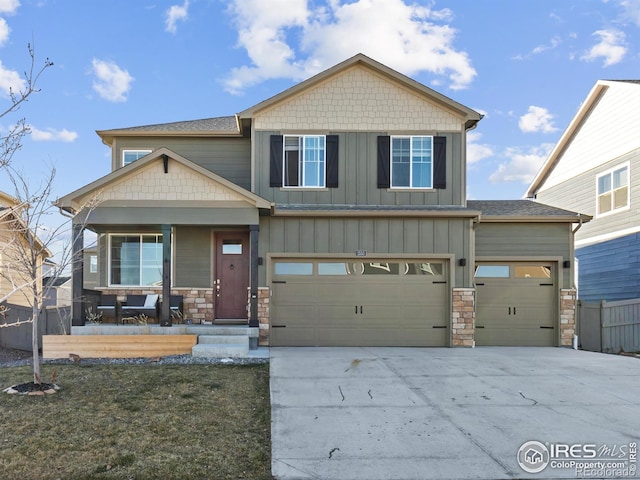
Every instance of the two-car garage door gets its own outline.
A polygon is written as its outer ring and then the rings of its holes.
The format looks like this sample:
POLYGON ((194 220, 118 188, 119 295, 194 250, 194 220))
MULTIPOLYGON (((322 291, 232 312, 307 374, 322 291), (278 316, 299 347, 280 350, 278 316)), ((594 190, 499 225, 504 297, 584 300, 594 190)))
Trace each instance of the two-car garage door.
POLYGON ((420 259, 402 260, 322 259, 275 259, 272 263, 272 317, 270 343, 275 346, 446 346, 449 342, 449 291, 447 265, 445 261, 420 259))

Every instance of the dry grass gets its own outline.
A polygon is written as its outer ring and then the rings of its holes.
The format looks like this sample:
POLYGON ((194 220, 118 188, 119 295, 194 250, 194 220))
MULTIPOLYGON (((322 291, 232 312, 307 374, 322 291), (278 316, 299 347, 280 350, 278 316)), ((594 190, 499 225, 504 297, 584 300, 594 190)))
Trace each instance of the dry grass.
MULTIPOLYGON (((57 382, 62 388, 58 394, 39 397, 0 394, 0 470, 3 478, 80 479, 270 479, 270 417, 268 365, 232 366, 210 365, 80 365, 48 365, 43 368, 43 381, 48 381, 53 369, 57 369, 57 382)), ((30 380, 30 367, 0 368, 0 388, 30 380)))

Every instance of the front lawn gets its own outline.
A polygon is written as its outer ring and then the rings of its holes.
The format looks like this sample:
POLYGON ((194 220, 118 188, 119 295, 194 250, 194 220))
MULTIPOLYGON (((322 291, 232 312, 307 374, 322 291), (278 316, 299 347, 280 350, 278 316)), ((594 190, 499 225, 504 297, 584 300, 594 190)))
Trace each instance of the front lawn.
MULTIPOLYGON (((54 368, 57 372, 56 383, 62 387, 59 393, 42 397, 0 394, 0 469, 3 478, 78 479, 270 479, 270 413, 268 365, 231 366, 227 365, 49 365, 42 366, 42 381, 49 382, 54 368)), ((32 380, 32 367, 0 368, 0 389, 32 380)))

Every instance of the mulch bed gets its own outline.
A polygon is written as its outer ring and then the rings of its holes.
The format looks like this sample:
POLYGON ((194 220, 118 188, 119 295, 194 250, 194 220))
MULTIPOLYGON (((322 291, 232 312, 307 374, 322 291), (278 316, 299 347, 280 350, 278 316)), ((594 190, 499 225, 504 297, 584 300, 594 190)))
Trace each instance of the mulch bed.
POLYGON ((3 390, 5 392, 9 394, 37 395, 55 394, 61 388, 55 384, 43 382, 39 384, 31 382, 15 385, 14 385, 3 390))

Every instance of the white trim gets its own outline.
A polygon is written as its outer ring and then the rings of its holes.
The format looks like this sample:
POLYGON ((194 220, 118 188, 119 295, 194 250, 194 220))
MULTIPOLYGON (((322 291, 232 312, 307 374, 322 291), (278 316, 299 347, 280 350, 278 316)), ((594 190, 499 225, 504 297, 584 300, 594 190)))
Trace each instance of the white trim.
POLYGON ((429 190, 433 190, 434 156, 434 135, 425 135, 417 134, 415 135, 391 135, 390 138, 390 179, 389 177, 390 185, 389 190, 397 191, 400 190, 422 191, 429 190), (431 158, 430 181, 430 186, 426 187, 416 187, 412 186, 413 182, 413 143, 414 139, 419 137, 422 138, 431 138, 431 158), (410 139, 409 186, 393 186, 393 140, 397 138, 400 139, 410 139))
POLYGON ((637 227, 633 227, 609 233, 591 237, 575 242, 575 247, 581 247, 606 241, 615 239, 621 237, 640 232, 640 226, 635 226, 637 227))
POLYGON ((614 167, 600 173, 596 175, 595 181, 596 185, 595 186, 596 190, 595 205, 596 218, 604 217, 629 210, 630 208, 631 173, 630 168, 630 162, 628 161, 617 165, 614 167), (624 169, 626 167, 627 179, 627 199, 626 206, 618 208, 613 208, 607 212, 601 213, 599 211, 599 200, 600 194, 598 190, 599 179, 607 175, 611 177, 611 201, 613 205, 614 199, 613 172, 624 169))
MULTIPOLYGON (((145 154, 140 157, 137 158, 139 159, 151 153, 153 149, 149 149, 141 148, 139 149, 123 149, 122 152, 121 161, 121 165, 122 167, 126 166, 125 161, 125 154, 134 152, 139 153, 143 153, 145 154)), ((133 163, 132 161, 128 164, 133 163)))

